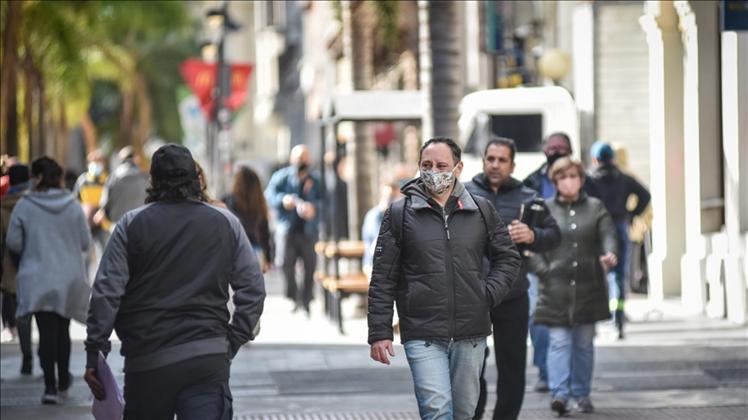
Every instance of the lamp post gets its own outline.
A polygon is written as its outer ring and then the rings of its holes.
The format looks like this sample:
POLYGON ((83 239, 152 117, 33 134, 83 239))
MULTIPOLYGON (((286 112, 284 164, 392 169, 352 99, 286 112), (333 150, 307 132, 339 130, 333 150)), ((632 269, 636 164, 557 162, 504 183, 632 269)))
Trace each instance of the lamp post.
POLYGON ((224 103, 231 90, 231 66, 225 62, 225 39, 228 32, 236 30, 241 27, 229 18, 228 11, 228 2, 224 0, 218 8, 211 9, 206 12, 206 24, 211 41, 203 45, 202 49, 203 59, 207 61, 216 61, 216 75, 212 95, 214 105, 211 112, 207 126, 207 144, 206 150, 209 163, 209 183, 212 191, 218 196, 223 194, 223 178, 222 173, 225 155, 230 157, 229 143, 230 113, 224 103))

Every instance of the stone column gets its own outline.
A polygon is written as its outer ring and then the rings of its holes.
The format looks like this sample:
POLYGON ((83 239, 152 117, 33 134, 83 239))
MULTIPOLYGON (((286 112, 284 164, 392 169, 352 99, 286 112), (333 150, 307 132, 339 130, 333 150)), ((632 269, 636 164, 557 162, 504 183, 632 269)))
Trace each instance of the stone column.
POLYGON ((718 305, 712 305, 713 316, 723 316, 724 289, 720 275, 722 262, 719 247, 713 247, 709 235, 718 232, 722 224, 722 213, 720 137, 718 97, 714 94, 719 90, 718 53, 717 2, 674 1, 674 5, 679 18, 679 27, 682 37, 683 49, 684 104, 683 113, 684 170, 685 192, 685 222, 686 252, 681 259, 682 283, 682 301, 689 308, 700 311, 707 309, 707 296, 718 305))
POLYGON ((681 290, 681 278, 680 260, 685 250, 685 219, 684 198, 685 190, 684 173, 683 126, 683 67, 681 38, 677 27, 678 17, 671 1, 648 1, 645 5, 645 12, 639 21, 646 34, 649 48, 650 99, 650 172, 653 214, 652 251, 649 260, 650 299, 656 301, 661 300, 667 295, 678 295, 681 290))
POLYGON ((746 255, 748 239, 748 32, 725 32, 721 34, 722 86, 722 127, 724 166, 725 226, 728 239, 728 253, 725 259, 725 282, 727 301, 727 318, 733 322, 744 324, 747 320, 746 290, 748 286, 748 259, 746 255))

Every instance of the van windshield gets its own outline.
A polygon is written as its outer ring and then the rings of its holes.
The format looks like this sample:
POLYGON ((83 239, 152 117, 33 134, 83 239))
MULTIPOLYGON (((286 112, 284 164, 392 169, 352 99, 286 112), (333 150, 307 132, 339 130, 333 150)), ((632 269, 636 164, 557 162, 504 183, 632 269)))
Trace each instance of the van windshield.
POLYGON ((542 146, 543 118, 541 114, 518 114, 514 115, 490 115, 490 127, 491 133, 497 136, 510 138, 515 140, 518 152, 541 152, 542 146))

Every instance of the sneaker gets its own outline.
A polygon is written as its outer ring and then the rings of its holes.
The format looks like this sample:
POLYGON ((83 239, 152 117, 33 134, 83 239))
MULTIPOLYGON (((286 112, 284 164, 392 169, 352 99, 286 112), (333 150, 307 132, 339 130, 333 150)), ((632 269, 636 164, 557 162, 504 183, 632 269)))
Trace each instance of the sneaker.
POLYGON ((584 413, 593 413, 594 411, 594 407, 589 397, 584 397, 577 400, 577 408, 579 412, 584 413))
POLYGON ((547 392, 549 391, 549 387, 547 382, 543 380, 538 380, 536 384, 534 386, 534 391, 537 392, 547 392))
POLYGON ((57 390, 55 389, 47 389, 44 393, 41 400, 41 403, 47 405, 55 405, 59 403, 59 398, 57 394, 57 390))
POLYGON ((72 386, 73 380, 73 375, 68 372, 66 380, 59 379, 58 388, 59 394, 61 398, 65 399, 69 397, 69 392, 72 386))
POLYGON ((567 406, 567 402, 565 400, 559 399, 553 399, 551 403, 551 410, 555 412, 556 412, 557 416, 561 417, 565 416, 568 412, 567 406))

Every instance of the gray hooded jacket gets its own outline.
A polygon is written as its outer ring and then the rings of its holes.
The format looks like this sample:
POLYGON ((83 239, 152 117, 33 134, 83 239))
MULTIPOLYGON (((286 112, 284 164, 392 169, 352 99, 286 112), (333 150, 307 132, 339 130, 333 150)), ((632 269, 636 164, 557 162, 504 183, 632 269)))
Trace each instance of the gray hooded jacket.
POLYGON ((66 318, 71 318, 85 323, 91 289, 88 281, 85 260, 85 254, 90 244, 90 232, 83 212, 79 203, 68 191, 59 189, 50 189, 43 192, 29 192, 15 206, 12 213, 6 239, 6 245, 10 251, 19 254, 21 258, 16 278, 18 306, 16 315, 20 316, 37 312, 54 312, 66 318))

